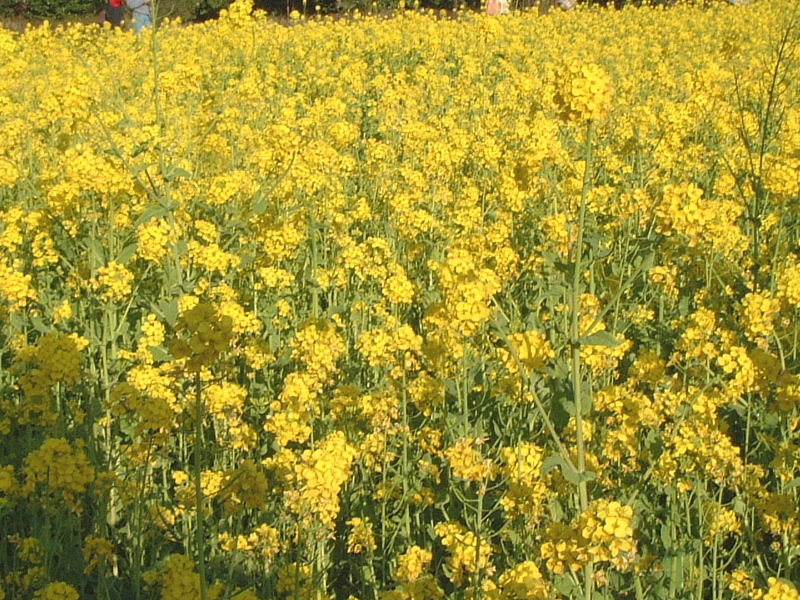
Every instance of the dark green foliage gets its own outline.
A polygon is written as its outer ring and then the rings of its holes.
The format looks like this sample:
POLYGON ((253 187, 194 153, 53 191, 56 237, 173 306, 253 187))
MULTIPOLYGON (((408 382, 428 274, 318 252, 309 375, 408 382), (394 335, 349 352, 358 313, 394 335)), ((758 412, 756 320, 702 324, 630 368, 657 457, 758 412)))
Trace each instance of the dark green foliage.
POLYGON ((99 0, 0 0, 0 16, 9 16, 58 19, 71 15, 81 14, 83 15, 99 11, 102 5, 98 4, 99 0))
MULTIPOLYGON (((398 0, 256 0, 255 7, 275 16, 286 16, 294 10, 307 15, 314 15, 318 9, 320 14, 346 14, 356 10, 362 13, 370 13, 376 11, 388 14, 397 8, 398 0)), ((6 18, 11 17, 22 19, 47 19, 56 20, 99 13, 105 5, 105 0, 0 0, 0 17, 6 18)), ((157 19, 180 17, 183 21, 203 21, 218 17, 220 10, 227 8, 233 0, 160 0, 156 6, 157 19)), ((481 0, 419 0, 418 4, 413 0, 406 0, 406 7, 430 8, 450 10, 457 9, 478 9, 481 5, 481 0)))

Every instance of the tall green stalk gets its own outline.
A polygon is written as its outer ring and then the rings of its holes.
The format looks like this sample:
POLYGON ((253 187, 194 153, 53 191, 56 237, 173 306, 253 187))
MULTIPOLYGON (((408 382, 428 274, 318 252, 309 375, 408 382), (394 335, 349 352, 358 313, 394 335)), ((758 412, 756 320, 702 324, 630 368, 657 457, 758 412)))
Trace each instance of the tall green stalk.
POLYGON ((201 600, 208 600, 205 564, 206 553, 203 516, 203 506, 204 502, 201 482, 202 464, 203 432, 202 426, 203 418, 202 383, 199 371, 195 376, 195 404, 194 461, 194 470, 196 505, 196 559, 200 581, 201 600))
MULTIPOLYGON (((587 198, 592 184, 591 178, 592 160, 593 124, 591 120, 586 123, 585 158, 585 166, 579 211, 577 237, 574 256, 571 291, 571 325, 570 329, 571 371, 576 429, 578 487, 580 508, 581 512, 586 511, 589 504, 588 483, 585 476, 586 466, 583 421, 582 374, 580 354, 580 298, 582 290, 581 274, 587 198)), ((593 562, 589 560, 584 569, 584 592, 585 600, 591 600, 593 584, 593 562)))

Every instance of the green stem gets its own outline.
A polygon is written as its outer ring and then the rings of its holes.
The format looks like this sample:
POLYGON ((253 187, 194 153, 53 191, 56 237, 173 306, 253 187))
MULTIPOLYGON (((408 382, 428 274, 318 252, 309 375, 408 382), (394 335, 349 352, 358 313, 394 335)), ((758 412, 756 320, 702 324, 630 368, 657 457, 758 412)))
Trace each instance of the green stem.
POLYGON ((203 495, 201 479, 202 464, 203 433, 202 426, 203 416, 202 383, 199 371, 195 376, 195 420, 194 469, 196 504, 196 559, 200 581, 201 600, 208 600, 205 564, 205 543, 203 513, 203 495))
MULTIPOLYGON (((577 447, 577 472, 582 476, 585 471, 585 455, 582 408, 582 380, 579 337, 580 311, 582 252, 585 224, 586 202, 591 183, 592 124, 590 120, 587 124, 586 137, 586 162, 579 214, 577 238, 575 252, 571 294, 571 328, 570 332, 572 385, 575 411, 577 447)), ((581 481, 579 485, 580 505, 582 511, 588 508, 588 493, 586 481, 581 481)))
MULTIPOLYGON (((482 580, 482 572, 480 560, 482 523, 484 518, 483 509, 483 504, 485 492, 482 487, 478 492, 477 510, 475 532, 476 543, 475 554, 475 566, 476 568, 473 581, 474 599, 479 600, 483 599, 482 580)), ((486 484, 481 482, 482 486, 486 484)))
MULTIPOLYGON (((572 382, 576 428, 578 486, 581 512, 586 511, 589 504, 588 483, 585 478, 586 464, 583 424, 582 377, 579 340, 580 336, 580 308, 582 259, 587 200, 591 185, 593 122, 588 120, 586 127, 585 154, 585 167, 579 211, 577 238, 574 254, 574 266, 571 290, 571 329, 570 334, 572 382)), ((590 560, 584 568, 584 600, 591 600, 593 591, 593 564, 590 560)))

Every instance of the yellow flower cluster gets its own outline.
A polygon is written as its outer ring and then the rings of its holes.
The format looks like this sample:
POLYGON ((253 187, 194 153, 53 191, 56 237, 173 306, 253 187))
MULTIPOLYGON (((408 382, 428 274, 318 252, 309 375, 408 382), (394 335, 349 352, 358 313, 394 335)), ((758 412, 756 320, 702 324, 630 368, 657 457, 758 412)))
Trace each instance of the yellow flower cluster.
POLYGON ((596 563, 608 562, 618 569, 627 569, 634 558, 636 549, 631 522, 633 515, 633 509, 616 501, 596 500, 569 525, 558 523, 549 526, 545 534, 545 542, 541 545, 540 554, 548 569, 556 574, 563 573, 567 570, 578 571, 590 560, 596 563))
POLYGON ((0 467, 0 506, 2 506, 9 502, 19 491, 19 483, 15 477, 14 468, 12 465, 4 465, 0 467))
POLYGON ((101 297, 107 301, 114 301, 119 302, 124 300, 132 293, 132 285, 134 278, 134 274, 125 266, 112 261, 105 266, 98 268, 96 277, 94 284, 95 289, 101 290, 101 297))
POLYGON ((141 329, 142 334, 137 343, 137 348, 136 352, 131 352, 124 350, 118 351, 118 357, 129 360, 137 360, 142 363, 151 365, 154 361, 153 349, 159 347, 164 343, 166 336, 166 329, 155 314, 150 313, 142 320, 141 329))
MULTIPOLYGON (((143 577, 146 583, 151 586, 159 585, 161 589, 161 600, 182 600, 188 598, 201 598, 200 578, 195 569, 195 564, 188 556, 175 554, 168 557, 161 569, 157 571, 148 571, 143 577)), ((207 591, 209 600, 217 598, 222 590, 217 585, 207 591)))
POLYGON ((752 594, 751 597, 755 600, 800 600, 800 593, 793 584, 787 581, 779 579, 771 576, 767 581, 768 585, 768 589, 763 595, 759 594, 752 594))
POLYGON ((544 455, 543 449, 529 442, 522 442, 516 447, 508 447, 502 448, 500 454, 502 465, 500 471, 502 475, 508 482, 508 491, 499 502, 509 518, 523 516, 530 525, 538 523, 545 511, 547 499, 550 495, 550 486, 547 478, 543 476, 541 471, 544 455))
POLYGON ((20 539, 16 537, 12 537, 10 541, 16 546, 17 556, 23 561, 30 564, 42 564, 45 554, 45 549, 42 543, 38 538, 30 537, 20 539))
POLYGON ((15 357, 11 371, 20 374, 18 384, 26 399, 17 417, 23 424, 33 421, 33 413, 39 413, 40 420, 45 423, 51 422, 56 416, 51 409, 51 389, 55 386, 62 385, 67 388, 75 385, 81 380, 82 372, 80 352, 88 345, 88 341, 74 334, 69 335, 54 331, 42 336, 35 344, 20 348, 15 357))
POLYGON ((226 532, 219 534, 218 539, 221 548, 228 552, 242 552, 270 563, 279 552, 281 548, 278 529, 265 524, 256 527, 247 535, 242 535, 232 536, 226 532))
POLYGON ((734 511, 715 502, 709 502, 704 506, 703 513, 704 520, 703 539, 704 543, 709 546, 714 543, 715 539, 719 537, 725 538, 729 535, 740 533, 742 524, 739 517, 734 511))
POLYGON ((508 360, 508 369, 516 373, 519 369, 517 360, 526 371, 543 371, 548 363, 555 358, 555 354, 550 343, 543 332, 536 331, 525 332, 513 334, 508 337, 509 344, 512 348, 511 355, 512 360, 508 360))
POLYGON ((230 317, 220 316, 212 305, 205 303, 199 303, 180 316, 176 329, 180 332, 185 332, 189 337, 188 341, 181 339, 174 339, 169 344, 170 353, 177 359, 186 359, 186 368, 192 372, 199 372, 201 368, 209 366, 215 363, 221 354, 227 351, 233 335, 233 322, 230 317))
POLYGON ((402 266, 395 264, 392 268, 393 273, 386 279, 382 286, 382 292, 388 302, 395 304, 412 304, 416 291, 414 285, 408 277, 402 266))
POLYGON ((177 243, 179 234, 179 230, 176 225, 171 224, 166 218, 153 218, 139 226, 136 231, 137 241, 137 247, 136 251, 139 256, 147 261, 158 263, 164 259, 169 251, 171 245, 177 243))
POLYGON ((311 437, 312 430, 311 423, 318 410, 316 399, 319 392, 319 382, 311 375, 301 372, 292 372, 285 379, 278 400, 273 401, 270 405, 271 412, 264 425, 264 430, 274 435, 277 442, 282 447, 292 442, 304 442, 311 437))
POLYGON ((422 548, 415 545, 410 547, 397 558, 397 565, 394 572, 395 579, 399 582, 408 582, 417 580, 429 570, 433 555, 431 551, 422 548))
POLYGON ((442 265, 431 265, 437 271, 445 298, 444 309, 449 317, 445 322, 463 335, 473 335, 486 323, 490 315, 490 305, 493 297, 502 287, 500 279, 494 270, 481 266, 467 249, 456 248, 449 252, 446 260, 442 265))
POLYGON ((498 585, 502 592, 501 599, 506 600, 544 600, 551 597, 549 587, 535 563, 529 560, 519 563, 498 577, 498 585))
POLYGON ((737 255, 745 245, 743 232, 736 224, 744 209, 737 203, 729 200, 718 200, 712 203, 705 199, 703 190, 691 182, 680 184, 667 184, 663 190, 663 197, 656 210, 659 221, 658 230, 666 235, 679 235, 690 249, 697 247, 732 257, 737 255))
POLYGON ((668 447, 659 458, 656 471, 660 478, 667 483, 686 477, 693 473, 702 472, 713 481, 719 482, 740 477, 745 472, 739 449, 733 444, 729 436, 719 430, 713 422, 705 422, 698 419, 696 422, 682 422, 673 436, 668 437, 668 447))
POLYGON ((11 311, 15 312, 24 308, 31 302, 35 302, 39 297, 31 284, 32 278, 31 274, 26 274, 13 266, 0 261, 0 298, 7 302, 11 311))
POLYGON ((136 416, 138 422, 135 429, 137 435, 151 435, 153 440, 162 440, 173 426, 176 414, 168 399, 162 396, 146 394, 147 384, 139 388, 136 383, 123 382, 114 387, 111 392, 110 405, 113 414, 118 415, 136 416))
POLYGON ((312 579, 311 567, 306 564, 291 563, 279 568, 278 573, 277 590, 281 596, 289 600, 293 599, 298 600, 329 600, 330 596, 314 587, 312 579))
POLYGON ((795 0, 779 0, 747 6, 676 4, 605 10, 592 4, 563 15, 514 10, 499 20, 458 9, 446 19, 404 8, 391 19, 360 15, 345 20, 295 13, 289 28, 238 0, 213 20, 188 25, 162 20, 138 43, 130 31, 79 24, 0 33, 0 499, 10 556, 1 580, 7 598, 71 596, 64 581, 83 594, 141 588, 140 572, 154 585, 143 596, 194 599, 204 570, 210 597, 407 600, 548 598, 598 586, 607 597, 672 590, 674 596, 743 594, 757 600, 795 596, 773 576, 795 577, 800 541, 796 480, 800 475, 800 265, 798 256, 800 140, 795 0), (680 556, 692 541, 701 545, 690 562, 680 556), (202 551, 209 559, 202 570, 188 558, 202 551), (41 515, 59 526, 45 537, 41 515), (634 508, 604 498, 638 498, 634 508), (207 501, 197 515, 197 485, 207 501))
POLYGON ((450 468, 451 474, 457 478, 479 482, 493 477, 496 471, 496 467, 491 459, 482 457, 480 447, 485 444, 486 440, 473 438, 462 438, 446 449, 442 453, 450 468))
POLYGON ((108 539, 94 536, 87 536, 82 552, 83 559, 86 566, 83 573, 89 574, 96 568, 100 567, 101 571, 106 565, 115 563, 115 557, 113 545, 108 539))
POLYGON ((581 65, 571 64, 565 67, 561 73, 561 87, 555 97, 555 104, 561 108, 563 118, 576 121, 595 120, 603 118, 610 109, 613 96, 613 87, 610 78, 599 65, 592 63, 586 63, 581 65))
POLYGON ((81 510, 81 498, 94 478, 94 471, 83 449, 79 444, 72 444, 64 438, 47 438, 39 448, 29 453, 25 460, 23 471, 25 482, 21 490, 23 494, 30 497, 39 491, 46 498, 52 498, 55 502, 62 501, 71 509, 75 511, 81 510))
POLYGON ((205 245, 195 240, 191 240, 188 245, 188 255, 194 265, 203 269, 209 273, 217 273, 223 275, 239 263, 239 259, 236 255, 226 252, 216 243, 205 245))
POLYGON ((785 493, 762 493, 756 504, 757 513, 763 527, 774 535, 785 539, 792 544, 800 543, 800 509, 791 494, 785 493))
POLYGON ((396 352, 405 353, 407 365, 409 359, 420 352, 422 347, 422 338, 408 325, 402 325, 393 331, 383 328, 372 329, 364 332, 360 335, 357 344, 357 348, 371 366, 389 365, 394 362, 396 352))
POLYGON ((448 553, 446 564, 448 577, 454 584, 459 586, 467 580, 471 574, 481 571, 489 575, 493 569, 490 560, 494 550, 489 540, 467 530, 460 523, 452 522, 440 522, 434 528, 435 533, 440 537, 448 553))
POLYGON ((292 357, 303 364, 307 372, 317 381, 321 383, 327 382, 337 370, 336 362, 346 353, 346 348, 343 338, 337 333, 335 323, 319 320, 309 322, 300 328, 293 342, 293 350, 292 357))
POLYGON ((35 592, 33 596, 33 600, 79 600, 79 595, 76 589, 72 586, 63 582, 57 582, 49 584, 43 588, 35 592))
MULTIPOLYGON (((627 354, 632 346, 632 342, 619 333, 611 335, 614 341, 610 344, 583 344, 580 349, 580 356, 583 363, 596 375, 612 372, 616 370, 620 362, 627 354)), ((601 305, 600 299, 592 294, 582 294, 579 300, 579 330, 582 335, 589 334, 596 334, 607 330, 606 324, 597 318, 601 305)))
MULTIPOLYGON (((640 454, 640 434, 643 428, 659 428, 664 418, 659 414, 648 395, 637 392, 630 384, 604 388, 598 391, 594 398, 595 407, 600 414, 606 414, 605 424, 608 428, 602 444, 603 455, 606 459, 623 462, 626 469, 637 469, 635 460, 640 454)), ((642 373, 647 367, 638 359, 635 367, 640 371, 638 379, 650 376, 656 381, 660 381, 663 367, 662 361, 654 362, 655 374, 642 373)), ((656 357, 645 354, 644 360, 649 361, 656 357)))
POLYGON ((373 526, 369 518, 352 518, 345 523, 351 528, 347 538, 347 551, 352 554, 360 554, 366 551, 371 554, 377 547, 374 537, 373 526))
POLYGON ((796 308, 800 306, 800 264, 793 263, 780 270, 778 277, 778 288, 779 296, 785 300, 789 305, 796 308))
POLYGON ((302 452, 288 477, 287 483, 291 489, 286 493, 287 503, 293 512, 304 519, 314 517, 326 527, 332 527, 339 512, 340 503, 339 494, 342 487, 350 477, 352 464, 357 452, 348 444, 344 434, 338 430, 320 442, 315 449, 302 452))
POLYGON ((763 293, 748 293, 743 300, 744 323, 745 323, 747 337, 752 341, 756 342, 773 334, 775 330, 774 323, 775 318, 780 310, 780 301, 772 298, 763 293))

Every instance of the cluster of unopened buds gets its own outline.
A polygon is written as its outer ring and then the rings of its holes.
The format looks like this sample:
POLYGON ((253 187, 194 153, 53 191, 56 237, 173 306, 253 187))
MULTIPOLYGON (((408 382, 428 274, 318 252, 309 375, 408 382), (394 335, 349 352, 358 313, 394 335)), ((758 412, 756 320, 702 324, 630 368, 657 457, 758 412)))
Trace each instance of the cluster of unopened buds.
POLYGON ((176 359, 186 359, 186 369, 192 372, 198 372, 204 367, 211 366, 228 349, 233 336, 233 320, 228 316, 219 316, 212 304, 200 303, 183 314, 178 321, 176 330, 187 334, 188 340, 179 338, 170 342, 169 349, 172 356, 176 359))

